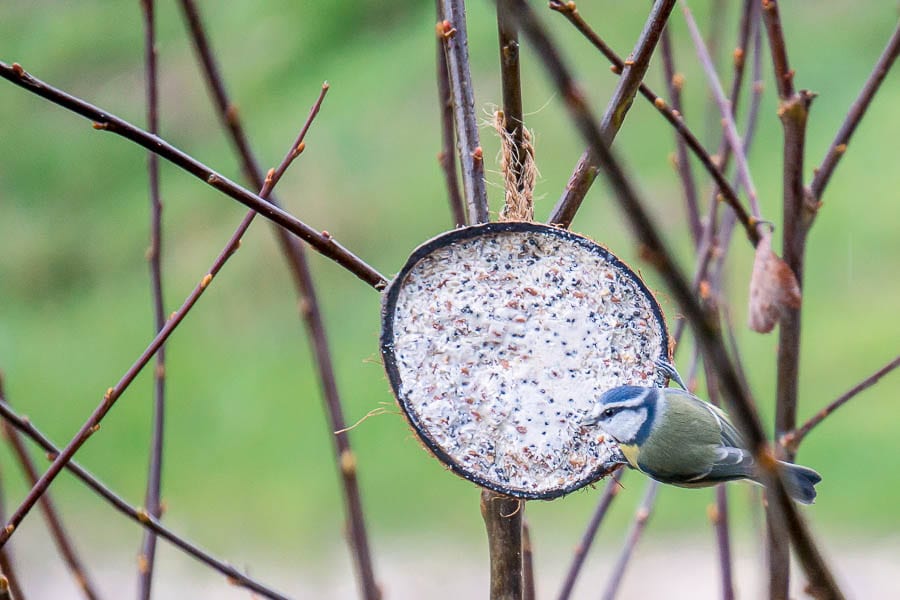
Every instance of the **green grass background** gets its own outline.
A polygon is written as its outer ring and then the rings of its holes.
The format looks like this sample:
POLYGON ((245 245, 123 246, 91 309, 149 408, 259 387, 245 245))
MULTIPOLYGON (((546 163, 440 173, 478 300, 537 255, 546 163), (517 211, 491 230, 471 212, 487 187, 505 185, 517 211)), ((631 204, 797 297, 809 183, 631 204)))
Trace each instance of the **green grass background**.
MULTIPOLYGON (((214 2, 201 6, 228 83, 263 165, 275 166, 300 127, 324 79, 333 86, 301 156, 277 190, 289 210, 314 227, 326 229, 385 274, 395 273, 415 246, 451 226, 436 155, 440 145, 434 77, 434 19, 430 3, 214 2)), ((153 333, 146 262, 148 211, 144 150, 5 82, 0 97, 0 354, 8 398, 59 444, 65 443, 151 339, 153 333)), ((260 220, 168 346, 168 402, 164 488, 170 522, 214 550, 261 546, 313 557, 320 535, 337 539, 343 518, 330 438, 292 286, 267 224, 260 220)), ((799 413, 804 419, 896 354, 900 343, 900 217, 898 156, 900 76, 890 75, 835 174, 810 237, 805 282, 799 413)), ((78 1, 0 4, 0 61, 18 61, 35 75, 137 124, 144 123, 141 21, 137 2, 78 1)), ((828 539, 885 537, 898 533, 900 379, 895 373, 827 420, 806 441, 797 460, 822 472, 818 503, 803 511, 828 539)), ((422 449, 398 413, 370 418, 353 431, 364 501, 376 544, 412 536, 482 543, 477 489, 448 472, 422 449)), ((897 21, 894 3, 830 2, 781 6, 797 85, 818 92, 809 122, 807 174, 819 161, 897 21)), ((311 256, 349 422, 393 401, 378 357, 379 297, 373 290, 324 258, 311 256)), ((174 310, 204 273, 245 209, 167 163, 162 166, 166 310, 174 310)), ((159 6, 162 136, 229 177, 239 178, 238 166, 213 112, 174 3, 159 6)), ((678 180, 669 163, 673 131, 642 98, 637 100, 615 145, 686 270, 691 263, 678 180)), ((150 377, 140 375, 77 458, 136 505, 143 499, 152 400, 150 377)), ((526 112, 536 137, 538 217, 547 216, 584 146, 530 49, 523 49, 526 112)), ((751 386, 769 423, 773 399, 776 336, 753 334, 745 326, 746 287, 753 254, 739 235, 733 251, 730 294, 751 386)), ((637 257, 636 245, 602 181, 597 182, 573 225, 642 270, 673 324, 678 311, 650 267, 637 257)), ((765 216, 780 223, 781 132, 767 54, 767 79, 758 137, 750 159, 765 216)), ((500 100, 495 24, 489 2, 473 2, 468 16, 477 108, 484 119, 500 100)), ((602 110, 616 81, 604 62, 561 18, 538 5, 597 110, 602 110)), ((553 502, 528 504, 538 544, 549 538, 574 544, 599 494, 589 489, 553 502)), ((707 92, 678 10, 672 16, 679 69, 686 73, 686 119, 712 149, 717 145, 707 92)), ((664 488, 649 533, 707 535, 705 509, 712 492, 664 488)), ((579 4, 582 14, 626 56, 643 23, 643 5, 605 1, 579 4)), ((65 474, 54 487, 74 530, 83 535, 110 518, 107 508, 65 474)), ((604 533, 614 541, 625 528, 645 482, 630 474, 604 533)), ((482 130, 493 211, 501 206, 496 137, 486 126, 482 130)), ((8 511, 26 492, 5 446, 0 455, 8 511)), ((747 486, 733 486, 738 531, 752 535, 747 486)), ((724 58, 733 44, 738 5, 730 4, 724 58)), ((652 88, 664 89, 657 60, 647 78, 652 88)), ((698 16, 705 25, 710 5, 696 1, 698 16)), ((687 369, 688 346, 678 364, 687 369)))

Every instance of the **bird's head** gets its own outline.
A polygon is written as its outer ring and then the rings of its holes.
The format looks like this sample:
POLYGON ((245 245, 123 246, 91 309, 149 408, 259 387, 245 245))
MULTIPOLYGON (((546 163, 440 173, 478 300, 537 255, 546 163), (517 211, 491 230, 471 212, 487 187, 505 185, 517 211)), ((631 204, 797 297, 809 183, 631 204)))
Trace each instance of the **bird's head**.
POLYGON ((607 391, 599 399, 589 416, 581 422, 585 425, 597 425, 618 442, 622 444, 641 444, 649 434, 656 411, 659 389, 634 386, 620 386, 607 391))

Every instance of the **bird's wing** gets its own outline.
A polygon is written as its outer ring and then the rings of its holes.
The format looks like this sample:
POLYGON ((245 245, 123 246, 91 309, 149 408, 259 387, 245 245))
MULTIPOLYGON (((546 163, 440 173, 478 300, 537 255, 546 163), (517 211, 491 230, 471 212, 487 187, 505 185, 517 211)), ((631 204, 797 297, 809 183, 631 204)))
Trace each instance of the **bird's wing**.
POLYGON ((704 401, 689 393, 676 390, 669 390, 669 394, 676 393, 679 399, 689 406, 699 414, 705 414, 707 418, 711 418, 719 426, 720 436, 715 448, 715 457, 708 470, 693 477, 689 480, 698 484, 706 484, 751 476, 753 472, 754 459, 751 453, 745 449, 742 437, 722 410, 708 402, 704 401))
POLYGON ((690 393, 678 390, 669 390, 668 394, 677 394, 679 398, 684 400, 689 404, 708 412, 714 419, 720 428, 723 446, 737 448, 745 448, 742 436, 732 424, 726 414, 718 407, 708 402, 702 400, 690 393))

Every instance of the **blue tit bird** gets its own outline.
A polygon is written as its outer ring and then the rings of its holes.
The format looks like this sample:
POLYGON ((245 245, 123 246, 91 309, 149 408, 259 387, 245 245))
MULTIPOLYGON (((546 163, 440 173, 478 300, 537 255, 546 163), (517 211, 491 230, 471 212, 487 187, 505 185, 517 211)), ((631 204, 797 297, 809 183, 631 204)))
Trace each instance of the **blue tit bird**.
MULTIPOLYGON (((598 426, 617 443, 629 466, 660 482, 683 487, 705 487, 728 481, 744 479, 760 483, 752 454, 746 447, 739 433, 722 410, 685 391, 673 388, 652 388, 632 386, 622 386, 611 389, 602 395, 584 424, 598 426)), ((817 495, 814 486, 822 479, 816 471, 799 465, 781 462, 787 493, 799 503, 811 504, 817 495)), ((660 365, 669 373, 670 365, 660 365)), ((676 372, 673 379, 682 384, 676 372)))

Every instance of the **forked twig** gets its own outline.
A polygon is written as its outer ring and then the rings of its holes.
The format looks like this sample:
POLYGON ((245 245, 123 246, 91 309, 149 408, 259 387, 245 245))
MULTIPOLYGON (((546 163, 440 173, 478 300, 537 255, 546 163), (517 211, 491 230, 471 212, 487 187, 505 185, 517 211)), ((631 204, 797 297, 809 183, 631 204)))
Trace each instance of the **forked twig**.
MULTIPOLYGON (((150 454, 145 499, 146 510, 157 519, 162 517, 161 489, 165 404, 165 345, 156 353, 153 375, 153 389, 154 399, 150 454)), ((158 333, 163 328, 166 319, 163 298, 161 257, 162 249, 162 207, 159 184, 159 162, 157 154, 147 151, 147 160, 150 209, 150 244, 147 255, 150 273, 152 306, 154 318, 154 332, 158 333)), ((140 0, 144 28, 147 129, 150 134, 157 135, 159 131, 159 113, 155 13, 155 0, 140 0)), ((145 530, 138 559, 138 597, 144 600, 150 600, 155 560, 156 536, 152 531, 145 530)))
POLYGON ((158 137, 154 136, 122 119, 33 77, 18 64, 8 65, 0 60, 0 76, 24 89, 94 122, 95 129, 113 132, 155 153, 176 165, 294 234, 308 243, 319 252, 340 265, 379 291, 387 285, 386 278, 335 240, 333 236, 326 231, 319 232, 300 220, 242 187, 158 137))
POLYGON ((480 145, 477 122, 474 106, 474 91, 469 68, 468 45, 464 0, 441 0, 444 21, 440 24, 447 60, 450 86, 453 103, 459 156, 469 224, 486 223, 489 219, 487 193, 484 177, 483 151, 480 145))
POLYGON ((601 130, 553 44, 526 2, 518 0, 516 15, 519 19, 521 32, 529 38, 565 103, 580 133, 596 155, 637 238, 642 242, 644 254, 660 274, 691 325, 705 358, 720 376, 720 383, 734 420, 743 433, 760 466, 761 478, 772 494, 771 505, 779 520, 790 533, 802 565, 816 588, 832 592, 835 597, 840 597, 841 593, 817 549, 809 531, 785 489, 778 467, 756 411, 743 389, 729 357, 717 325, 703 309, 692 293, 689 283, 679 269, 640 200, 603 137, 601 130))
MULTIPOLYGON (((749 239, 755 245, 759 239, 759 235, 751 217, 741 203, 736 191, 726 178, 722 170, 697 137, 686 124, 680 112, 653 91, 644 83, 640 83, 638 90, 675 129, 679 136, 698 159, 716 183, 722 195, 722 199, 732 207, 747 233, 749 239)), ((585 21, 575 7, 574 3, 551 0, 550 8, 564 15, 607 59, 612 64, 614 72, 621 74, 626 66, 623 60, 585 21)))
MULTIPOLYGON (((624 66, 621 76, 600 122, 601 135, 606 144, 611 144, 623 123, 646 72, 662 31, 674 6, 675 0, 655 0, 654 4, 629 60, 624 66)), ((569 226, 597 175, 600 157, 592 155, 589 147, 584 152, 567 184, 566 189, 551 213, 548 222, 565 227, 569 226)))
MULTIPOLYGON (((144 509, 132 506, 74 461, 69 461, 64 466, 68 470, 121 513, 145 528, 150 529, 189 555, 226 576, 229 582, 246 588, 273 600, 287 600, 287 596, 275 591, 224 562, 216 558, 166 527, 144 509)), ((57 456, 60 451, 25 417, 19 415, 11 408, 4 398, 0 395, 0 415, 17 430, 27 436, 40 446, 50 455, 57 456)))
MULTIPOLYGON (((0 533, 0 548, 4 545, 24 518, 66 464, 90 436, 99 431, 100 423, 114 404, 188 313, 228 259, 239 247, 241 238, 257 213, 251 210, 244 219, 238 229, 217 257, 209 271, 201 280, 181 306, 170 318, 150 344, 114 387, 108 389, 100 403, 81 428, 28 493, 0 533)), ((270 171, 258 198, 263 202, 291 163, 303 150, 302 139, 327 90, 327 85, 323 85, 322 90, 309 118, 279 167, 270 171)))
MULTIPOLYGON (((368 600, 380 598, 380 590, 375 575, 356 470, 356 462, 346 425, 317 292, 311 274, 305 250, 300 243, 281 228, 274 228, 294 281, 302 308, 301 315, 305 324, 315 360, 326 412, 334 438, 335 456, 341 480, 348 526, 349 541, 362 595, 368 600)), ((195 0, 181 0, 181 6, 208 85, 219 114, 229 133, 240 159, 244 173, 251 182, 264 181, 254 156, 237 111, 229 99, 223 79, 213 54, 195 0)), ((314 108, 304 126, 304 131, 308 128, 318 109, 314 108)), ((269 201, 277 202, 270 194, 269 201)))

